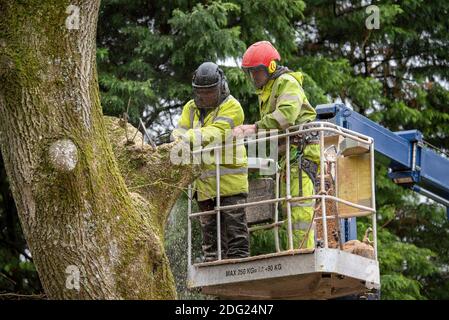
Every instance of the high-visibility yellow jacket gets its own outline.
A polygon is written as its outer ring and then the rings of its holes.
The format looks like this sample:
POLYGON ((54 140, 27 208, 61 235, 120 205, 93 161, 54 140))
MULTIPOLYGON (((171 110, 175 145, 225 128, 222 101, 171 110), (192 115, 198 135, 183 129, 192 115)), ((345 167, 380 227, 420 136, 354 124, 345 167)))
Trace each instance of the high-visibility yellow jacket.
MULTIPOLYGON (((265 86, 257 92, 259 99, 259 107, 261 120, 256 123, 259 129, 275 129, 284 130, 291 126, 312 121, 316 118, 316 112, 309 102, 302 87, 303 77, 302 73, 298 72, 289 72, 281 75, 275 79, 269 80, 265 86)), ((306 147, 304 151, 304 157, 319 163, 319 147, 306 147)), ((292 148, 291 159, 296 158, 296 148, 292 148)))
MULTIPOLYGON (((220 196, 229 196, 241 193, 248 193, 247 164, 246 150, 244 145, 235 146, 230 139, 231 137, 231 130, 236 126, 243 124, 244 118, 244 112, 239 102, 234 97, 230 95, 216 108, 208 112, 201 123, 200 118, 200 110, 195 104, 194 100, 190 100, 184 107, 177 127, 173 132, 173 137, 181 137, 185 140, 189 141, 194 147, 200 145, 206 148, 216 143, 223 144, 230 144, 231 148, 223 148, 220 157, 220 196)), ((194 188, 197 193, 197 197, 198 201, 202 201, 216 197, 216 170, 214 152, 206 152, 203 156, 201 164, 202 175, 194 182, 194 188)))

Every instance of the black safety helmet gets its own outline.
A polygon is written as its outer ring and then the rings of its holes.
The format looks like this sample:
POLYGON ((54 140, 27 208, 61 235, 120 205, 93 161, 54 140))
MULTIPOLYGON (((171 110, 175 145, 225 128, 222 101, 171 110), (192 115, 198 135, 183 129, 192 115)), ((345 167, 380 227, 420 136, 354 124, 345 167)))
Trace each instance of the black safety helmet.
POLYGON ((218 65, 212 62, 205 62, 199 66, 197 70, 194 73, 192 83, 194 99, 195 103, 198 108, 211 109, 218 107, 229 95, 229 91, 226 78, 223 72, 218 65))

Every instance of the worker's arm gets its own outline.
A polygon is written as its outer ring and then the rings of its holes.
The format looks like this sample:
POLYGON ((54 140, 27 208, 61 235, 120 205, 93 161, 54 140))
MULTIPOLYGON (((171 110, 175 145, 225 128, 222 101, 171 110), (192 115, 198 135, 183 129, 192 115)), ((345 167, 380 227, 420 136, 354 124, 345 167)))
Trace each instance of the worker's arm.
POLYGON ((303 90, 298 82, 294 78, 289 76, 280 78, 278 81, 282 81, 279 84, 277 98, 275 102, 275 108, 273 112, 264 116, 261 120, 256 123, 258 129, 277 129, 284 130, 290 126, 294 125, 300 113, 302 105, 306 98, 303 90))
POLYGON ((219 110, 212 123, 198 129, 189 130, 186 134, 188 135, 190 141, 192 141, 195 145, 199 145, 197 139, 201 138, 201 145, 204 146, 213 143, 221 143, 231 136, 231 131, 234 127, 242 124, 244 120, 244 112, 239 102, 231 97, 228 101, 221 105, 219 110))
MULTIPOLYGON (((220 106, 217 114, 214 119, 213 123, 207 125, 201 128, 191 129, 184 131, 183 138, 184 140, 189 142, 194 146, 198 146, 200 145, 205 146, 214 142, 220 143, 222 142, 231 135, 231 131, 234 127, 242 124, 244 120, 244 112, 239 102, 232 98, 220 106)), ((180 124, 178 127, 185 123, 180 120, 180 124)), ((182 129, 178 129, 178 133, 182 131, 182 129)), ((186 115, 186 117, 190 117, 190 115, 186 115)))

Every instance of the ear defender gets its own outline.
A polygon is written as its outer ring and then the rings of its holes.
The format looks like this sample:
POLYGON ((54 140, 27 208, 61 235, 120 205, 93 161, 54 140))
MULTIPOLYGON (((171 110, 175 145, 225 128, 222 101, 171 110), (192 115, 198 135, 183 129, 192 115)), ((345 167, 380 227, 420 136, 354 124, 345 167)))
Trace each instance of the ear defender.
POLYGON ((221 92, 225 92, 224 91, 226 88, 226 76, 224 74, 223 70, 219 69, 218 68, 219 75, 220 73, 221 81, 220 85, 221 87, 221 92))
POLYGON ((272 60, 269 65, 268 67, 268 71, 270 75, 271 74, 274 73, 277 67, 277 65, 275 61, 276 60, 272 60))
POLYGON ((227 82, 225 76, 222 80, 221 85, 221 92, 225 92, 226 88, 226 86, 227 82))

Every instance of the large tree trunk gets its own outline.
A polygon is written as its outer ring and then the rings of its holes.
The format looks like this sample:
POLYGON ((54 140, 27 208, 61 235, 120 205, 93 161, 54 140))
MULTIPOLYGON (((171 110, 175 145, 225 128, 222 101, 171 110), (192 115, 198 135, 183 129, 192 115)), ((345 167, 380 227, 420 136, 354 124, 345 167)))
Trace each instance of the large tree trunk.
POLYGON ((95 61, 95 39, 99 0, 51 0, 29 1, 0 0, 0 143, 6 169, 25 235, 45 291, 50 298, 100 298, 153 299, 176 298, 176 293, 172 276, 162 242, 167 213, 181 190, 192 178, 192 168, 171 166, 169 159, 170 146, 159 147, 155 152, 146 146, 127 144, 123 127, 109 117, 104 121, 99 100, 95 61), (106 128, 110 129, 111 145, 106 128), (79 9, 79 26, 76 18, 79 9))

